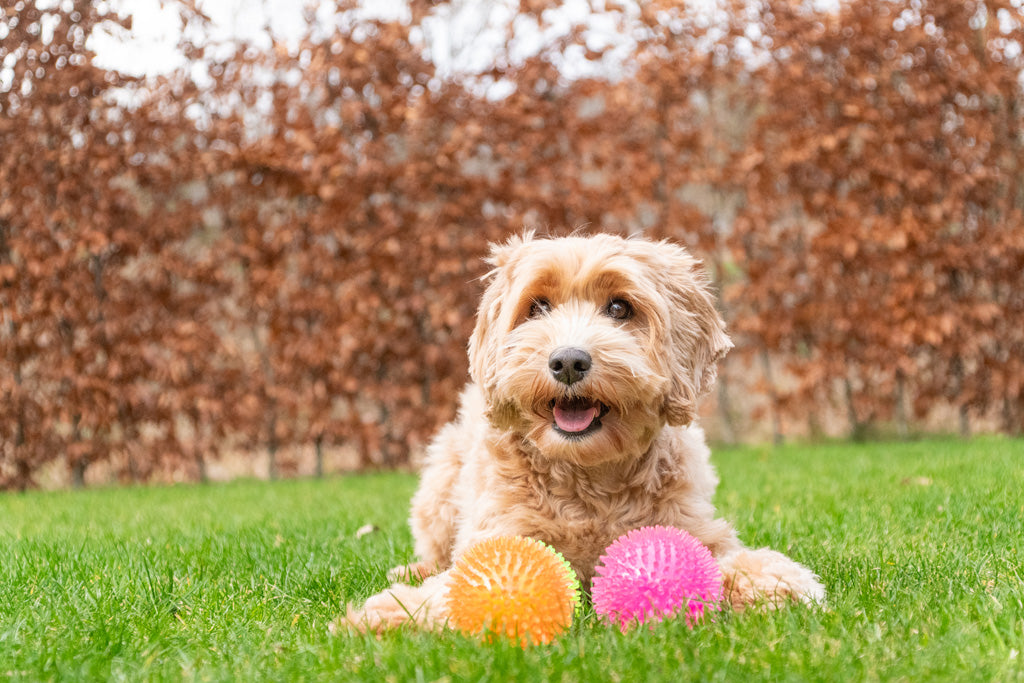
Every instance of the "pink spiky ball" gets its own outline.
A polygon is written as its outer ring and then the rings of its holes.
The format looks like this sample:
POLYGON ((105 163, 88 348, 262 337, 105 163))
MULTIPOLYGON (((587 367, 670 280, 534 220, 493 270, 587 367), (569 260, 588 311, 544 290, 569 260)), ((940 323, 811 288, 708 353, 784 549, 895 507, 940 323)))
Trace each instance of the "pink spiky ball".
POLYGON ((723 578, 719 567, 708 548, 687 532, 676 528, 661 526, 652 526, 633 530, 620 537, 606 549, 597 566, 591 593, 596 612, 604 619, 619 626, 624 633, 631 625, 656 622, 683 612, 691 627, 702 619, 706 610, 719 610, 723 595, 723 578))

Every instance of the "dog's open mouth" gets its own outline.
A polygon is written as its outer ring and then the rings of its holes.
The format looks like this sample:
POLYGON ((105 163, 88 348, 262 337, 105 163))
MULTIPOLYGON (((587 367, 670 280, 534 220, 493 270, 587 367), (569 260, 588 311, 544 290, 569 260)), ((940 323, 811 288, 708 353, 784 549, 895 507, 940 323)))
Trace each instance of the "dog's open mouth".
POLYGON ((608 407, 598 401, 578 397, 560 399, 552 402, 551 407, 554 418, 554 428, 564 436, 571 438, 581 438, 601 428, 601 418, 608 413, 608 407))

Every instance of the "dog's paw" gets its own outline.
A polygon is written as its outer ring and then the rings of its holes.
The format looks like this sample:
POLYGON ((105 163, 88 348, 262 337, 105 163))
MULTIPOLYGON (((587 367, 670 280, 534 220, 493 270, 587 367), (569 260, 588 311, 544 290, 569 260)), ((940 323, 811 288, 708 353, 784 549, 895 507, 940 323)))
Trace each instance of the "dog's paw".
POLYGON ((740 610, 752 606, 778 608, 797 601, 807 604, 823 604, 825 600, 825 591, 817 576, 809 569, 780 553, 767 547, 755 550, 745 549, 723 558, 721 564, 725 585, 725 593, 735 609, 740 610))
POLYGON ((426 578, 421 586, 395 584, 388 589, 371 597, 358 609, 349 607, 346 613, 330 624, 329 631, 334 634, 346 631, 380 634, 387 630, 408 624, 427 629, 437 630, 443 628, 447 621, 447 572, 426 578))
POLYGON ((396 628, 411 620, 411 614, 390 592, 386 591, 369 598, 360 609, 349 605, 345 614, 340 616, 334 621, 329 624, 329 632, 334 635, 346 632, 369 633, 380 634, 389 629, 396 628))
POLYGON ((387 576, 389 581, 397 583, 406 583, 425 580, 424 579, 437 573, 440 568, 436 562, 429 562, 421 561, 395 567, 388 571, 387 576))

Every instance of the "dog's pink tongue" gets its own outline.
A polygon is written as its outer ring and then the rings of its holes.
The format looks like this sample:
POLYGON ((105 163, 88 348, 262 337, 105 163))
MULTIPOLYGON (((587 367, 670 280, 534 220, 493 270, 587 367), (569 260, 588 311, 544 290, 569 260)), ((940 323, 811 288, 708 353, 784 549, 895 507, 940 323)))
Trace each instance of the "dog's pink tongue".
POLYGON ((556 404, 553 411, 555 421, 558 427, 563 431, 572 433, 584 431, 591 425, 598 414, 599 410, 596 405, 584 406, 572 404, 564 407, 556 404))

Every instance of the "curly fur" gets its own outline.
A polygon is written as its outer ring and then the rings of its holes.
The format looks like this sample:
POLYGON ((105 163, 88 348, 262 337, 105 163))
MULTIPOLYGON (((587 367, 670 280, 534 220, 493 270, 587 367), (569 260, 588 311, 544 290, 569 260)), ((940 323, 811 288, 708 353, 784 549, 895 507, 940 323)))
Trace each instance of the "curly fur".
POLYGON ((484 538, 515 533, 548 542, 567 558, 586 587, 603 550, 618 536, 637 527, 659 524, 684 528, 707 545, 721 564, 730 601, 737 609, 754 604, 777 606, 792 600, 821 602, 825 593, 813 572, 774 550, 746 550, 727 521, 717 517, 712 500, 718 481, 701 429, 695 423, 698 401, 714 384, 717 362, 732 347, 699 263, 683 249, 670 243, 603 235, 538 240, 529 234, 493 248, 490 261, 493 266, 468 348, 472 381, 464 390, 457 419, 442 429, 429 448, 419 488, 412 502, 411 524, 419 562, 394 572, 399 579, 426 578, 420 586, 398 583, 341 618, 358 629, 379 630, 409 621, 435 629, 446 622, 447 570, 463 551, 484 538), (556 429, 552 405, 572 399, 592 401, 603 407, 598 427, 581 436, 556 429), (556 379, 548 365, 553 350, 569 347, 587 350, 593 363, 582 380, 569 385, 556 379), (622 320, 609 315, 609 301, 627 301, 633 314, 622 320))

